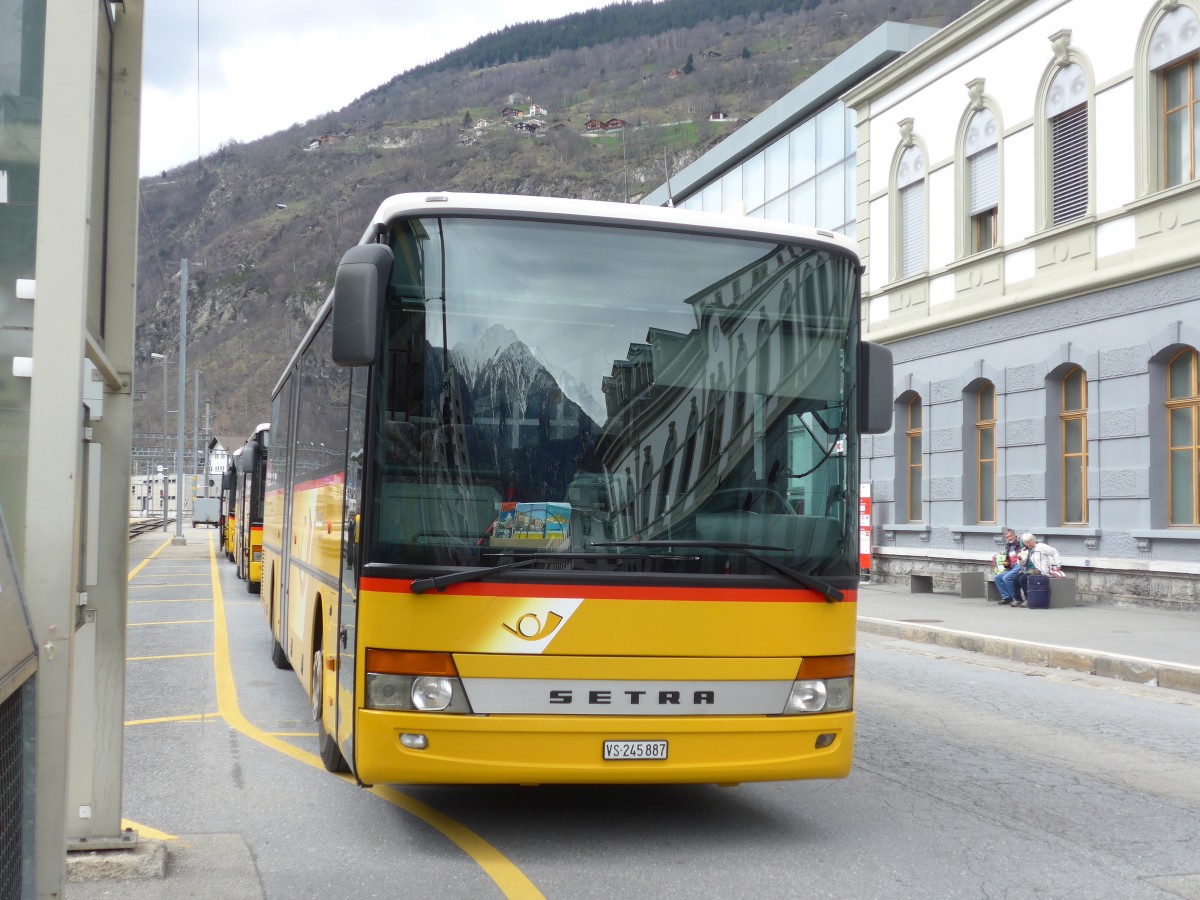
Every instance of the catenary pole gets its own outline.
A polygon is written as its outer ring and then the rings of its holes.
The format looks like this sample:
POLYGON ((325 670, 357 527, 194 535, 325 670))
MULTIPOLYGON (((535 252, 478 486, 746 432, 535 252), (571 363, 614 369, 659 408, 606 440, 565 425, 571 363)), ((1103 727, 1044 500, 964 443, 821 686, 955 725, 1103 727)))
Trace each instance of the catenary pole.
POLYGON ((176 472, 177 492, 176 524, 175 535, 172 541, 173 546, 186 544, 182 526, 183 515, 184 469, 184 446, 187 362, 186 355, 187 294, 188 286, 188 261, 185 257, 181 260, 180 279, 180 316, 177 402, 178 400, 176 472))

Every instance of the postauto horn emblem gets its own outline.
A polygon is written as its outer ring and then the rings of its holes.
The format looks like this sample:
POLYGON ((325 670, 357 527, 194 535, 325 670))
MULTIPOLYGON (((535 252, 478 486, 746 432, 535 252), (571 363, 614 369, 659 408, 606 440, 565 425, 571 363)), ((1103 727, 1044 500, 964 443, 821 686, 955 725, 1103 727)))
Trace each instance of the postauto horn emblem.
POLYGON ((516 637, 526 641, 539 641, 549 636, 559 625, 564 618, 551 610, 546 616, 544 624, 535 613, 526 613, 516 620, 514 625, 502 623, 503 627, 516 637))

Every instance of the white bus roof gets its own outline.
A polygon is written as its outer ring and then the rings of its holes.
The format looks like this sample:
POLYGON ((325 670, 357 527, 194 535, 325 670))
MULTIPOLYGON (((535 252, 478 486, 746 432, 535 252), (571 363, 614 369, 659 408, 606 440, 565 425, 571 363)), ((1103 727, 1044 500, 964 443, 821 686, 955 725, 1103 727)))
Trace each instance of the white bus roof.
POLYGON ((849 237, 833 232, 790 223, 726 213, 701 212, 681 208, 517 195, 420 192, 395 195, 382 202, 373 219, 371 227, 364 233, 362 243, 372 241, 379 230, 397 217, 417 215, 466 215, 564 219, 576 219, 582 223, 622 224, 694 231, 717 231, 733 236, 771 240, 801 241, 812 244, 829 244, 857 258, 857 242, 849 237))

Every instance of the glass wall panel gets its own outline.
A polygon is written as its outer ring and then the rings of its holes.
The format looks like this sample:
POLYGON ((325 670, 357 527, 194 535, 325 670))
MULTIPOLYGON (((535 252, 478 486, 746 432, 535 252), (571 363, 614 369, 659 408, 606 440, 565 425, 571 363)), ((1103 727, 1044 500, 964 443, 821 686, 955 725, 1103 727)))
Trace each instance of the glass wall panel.
POLYGON ((712 212, 718 212, 722 211, 721 202, 721 183, 718 181, 709 185, 704 188, 701 196, 703 211, 712 212))
POLYGON ((789 187, 789 140, 785 137, 772 144, 765 152, 765 195, 767 199, 772 199, 784 193, 789 187))
POLYGON ((765 198, 765 154, 760 152, 743 163, 743 199, 747 210, 761 206, 765 198))
POLYGON ((789 202, 787 196, 783 196, 770 201, 764 208, 765 218, 785 222, 794 220, 790 218, 789 202))
POLYGON ((743 199, 742 184, 742 167, 738 166, 726 174, 721 180, 721 211, 727 211, 736 209, 743 199))
POLYGON ((816 226, 815 187, 815 182, 811 180, 790 191, 790 219, 793 223, 812 226, 816 226))
POLYGON ((843 106, 839 101, 823 111, 816 118, 817 171, 820 171, 844 159, 846 143, 846 130, 843 106))
POLYGON ((24 521, 25 517, 30 395, 31 379, 12 376, 14 357, 31 357, 32 351, 33 302, 16 299, 16 280, 34 278, 38 205, 46 3, 23 0, 0 0, 0 229, 0 325, 0 391, 0 505, 7 519, 16 559, 21 560, 25 554, 24 521))
POLYGON ((845 223, 845 190, 844 167, 839 165, 824 172, 816 178, 816 223, 819 228, 836 228, 845 223))
POLYGON ((814 120, 809 120, 803 124, 791 134, 791 185, 795 186, 812 177, 816 170, 816 124, 814 120))

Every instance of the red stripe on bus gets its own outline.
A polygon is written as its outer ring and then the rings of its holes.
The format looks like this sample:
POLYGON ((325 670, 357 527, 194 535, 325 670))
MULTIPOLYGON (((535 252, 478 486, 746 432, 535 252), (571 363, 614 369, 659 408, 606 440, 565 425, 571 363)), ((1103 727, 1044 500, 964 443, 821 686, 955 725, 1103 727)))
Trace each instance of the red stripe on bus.
MULTIPOLYGON (((761 589, 737 588, 624 587, 593 585, 526 585, 485 583, 451 585, 445 588, 444 594, 463 596, 573 598, 595 599, 715 602, 762 602, 825 603, 824 595, 798 587, 761 589)), ((361 591, 376 593, 410 593, 411 579, 365 578, 360 581, 361 591)), ((843 589, 844 602, 856 602, 856 591, 843 589)))

